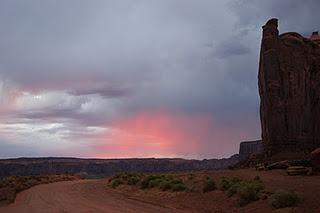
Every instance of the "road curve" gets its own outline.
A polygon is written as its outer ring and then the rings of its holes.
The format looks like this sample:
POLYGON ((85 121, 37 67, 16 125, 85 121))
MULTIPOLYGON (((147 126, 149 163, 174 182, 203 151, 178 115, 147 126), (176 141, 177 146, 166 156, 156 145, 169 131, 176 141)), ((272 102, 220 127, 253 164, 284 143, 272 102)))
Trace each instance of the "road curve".
POLYGON ((56 213, 61 212, 66 212, 70 213, 77 212, 87 212, 85 213, 94 212, 96 213, 101 212, 116 213, 147 212, 157 212, 161 213, 180 212, 179 210, 155 204, 132 199, 116 192, 106 186, 105 181, 97 180, 80 180, 82 181, 61 182, 36 186, 18 194, 15 202, 5 207, 0 207, 0 213, 27 213, 38 213, 52 212, 56 213))

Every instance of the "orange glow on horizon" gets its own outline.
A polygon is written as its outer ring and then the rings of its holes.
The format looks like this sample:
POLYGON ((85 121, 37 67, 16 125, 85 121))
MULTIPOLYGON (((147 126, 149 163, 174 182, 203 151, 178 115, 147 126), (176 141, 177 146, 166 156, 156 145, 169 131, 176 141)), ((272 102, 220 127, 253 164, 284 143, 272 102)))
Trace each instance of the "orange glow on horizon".
POLYGON ((189 156, 196 155, 200 150, 201 144, 205 139, 210 131, 211 125, 210 121, 206 115, 202 114, 183 115, 175 113, 163 112, 141 112, 129 118, 117 121, 113 125, 113 131, 105 135, 106 141, 101 149, 108 150, 108 156, 104 156, 103 154, 99 154, 98 157, 117 157, 121 156, 138 157, 172 157, 184 155, 189 156))
POLYGON ((201 159, 204 158, 219 158, 229 156, 238 152, 238 145, 243 140, 248 140, 247 136, 251 134, 252 124, 248 123, 242 125, 241 127, 237 126, 233 127, 229 125, 223 126, 216 124, 210 114, 202 113, 175 113, 167 111, 148 111, 138 113, 130 117, 119 120, 106 129, 110 129, 102 137, 98 139, 100 141, 95 150, 95 157, 104 158, 120 158, 143 157, 172 157, 195 158, 201 159))

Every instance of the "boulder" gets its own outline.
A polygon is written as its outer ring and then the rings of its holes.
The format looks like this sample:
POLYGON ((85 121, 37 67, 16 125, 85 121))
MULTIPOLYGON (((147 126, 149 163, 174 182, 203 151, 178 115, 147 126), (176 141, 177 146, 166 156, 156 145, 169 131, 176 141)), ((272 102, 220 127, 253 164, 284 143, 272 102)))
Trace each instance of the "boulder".
POLYGON ((299 166, 291 166, 287 168, 287 174, 290 175, 305 175, 309 173, 310 171, 307 167, 299 166))
POLYGON ((287 169, 290 165, 289 161, 287 160, 282 161, 273 163, 272 163, 266 166, 268 167, 265 167, 269 170, 278 169, 287 169))
POLYGON ((318 170, 320 170, 320 148, 315 149, 312 153, 311 151, 311 159, 312 167, 313 167, 318 170))

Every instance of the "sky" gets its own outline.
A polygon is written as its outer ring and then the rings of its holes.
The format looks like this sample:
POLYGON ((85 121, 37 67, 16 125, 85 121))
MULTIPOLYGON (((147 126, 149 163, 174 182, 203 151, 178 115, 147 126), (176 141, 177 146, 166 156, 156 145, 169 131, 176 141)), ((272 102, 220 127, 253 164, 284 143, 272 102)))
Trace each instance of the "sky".
POLYGON ((320 30, 320 2, 316 0, 198 0, 47 0, 1 0, 0 5, 0 158, 54 156, 63 156, 97 158, 162 157, 179 157, 197 159, 227 157, 238 152, 239 142, 260 139, 259 100, 257 82, 261 28, 269 18, 278 17, 280 32, 295 31, 307 37, 314 31, 320 30))

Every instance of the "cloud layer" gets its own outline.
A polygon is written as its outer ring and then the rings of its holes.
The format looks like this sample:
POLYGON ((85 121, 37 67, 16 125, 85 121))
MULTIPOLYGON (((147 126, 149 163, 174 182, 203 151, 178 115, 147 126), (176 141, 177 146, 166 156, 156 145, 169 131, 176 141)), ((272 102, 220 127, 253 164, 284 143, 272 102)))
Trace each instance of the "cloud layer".
POLYGON ((162 1, 145 0, 131 1, 99 0, 95 1, 81 0, 73 1, 5 0, 0 3, 0 144, 0 157, 37 156, 120 157, 141 157, 160 156, 198 158, 224 157, 237 152, 239 141, 260 138, 260 129, 258 108, 257 73, 261 26, 271 17, 279 17, 281 31, 297 31, 307 36, 313 31, 319 29, 319 3, 315 0, 307 0, 302 4, 299 0, 269 1, 247 0, 213 1, 209 0, 197 1, 166 0, 162 1))

